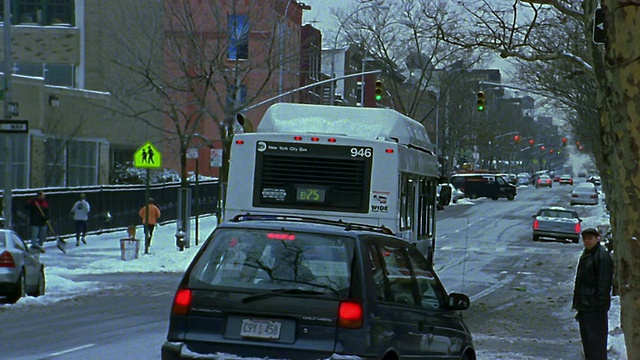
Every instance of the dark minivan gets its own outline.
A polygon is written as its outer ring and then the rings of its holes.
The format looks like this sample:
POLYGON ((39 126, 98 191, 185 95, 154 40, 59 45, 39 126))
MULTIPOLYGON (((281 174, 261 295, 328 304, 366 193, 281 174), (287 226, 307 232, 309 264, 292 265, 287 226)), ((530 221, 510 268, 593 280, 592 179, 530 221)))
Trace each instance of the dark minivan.
POLYGON ((224 359, 253 358, 302 359, 342 359, 353 356, 362 359, 403 359, 428 358, 474 360, 476 356, 470 333, 459 312, 471 306, 467 295, 455 293, 448 294, 434 270, 414 245, 391 235, 389 230, 383 227, 290 216, 261 216, 241 215, 217 227, 208 238, 186 271, 174 298, 170 318, 167 340, 162 347, 162 359, 184 359, 207 358, 224 359))
POLYGON ((497 174, 479 173, 468 173, 464 174, 452 175, 450 182, 457 188, 461 190, 465 193, 465 197, 473 199, 481 197, 485 197, 497 200, 500 198, 505 198, 509 200, 514 200, 517 193, 517 189, 515 185, 511 184, 501 176, 497 174))

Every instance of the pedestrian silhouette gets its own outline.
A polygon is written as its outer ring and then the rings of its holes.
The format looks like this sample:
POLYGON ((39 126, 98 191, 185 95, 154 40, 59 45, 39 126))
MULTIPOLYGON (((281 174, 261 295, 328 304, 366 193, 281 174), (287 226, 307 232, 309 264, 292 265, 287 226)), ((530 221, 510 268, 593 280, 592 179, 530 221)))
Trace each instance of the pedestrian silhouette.
POLYGON ((147 150, 148 158, 148 162, 150 163, 154 163, 154 158, 153 160, 154 152, 151 147, 152 146, 148 146, 147 150))
POLYGON ((147 159, 147 153, 145 149, 142 149, 142 163, 148 162, 147 159))

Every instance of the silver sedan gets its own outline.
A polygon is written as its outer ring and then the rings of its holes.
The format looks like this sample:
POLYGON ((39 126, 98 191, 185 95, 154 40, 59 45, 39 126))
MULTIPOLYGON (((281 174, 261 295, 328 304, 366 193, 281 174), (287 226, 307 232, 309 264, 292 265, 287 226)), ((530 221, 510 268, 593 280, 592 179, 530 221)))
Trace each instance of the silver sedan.
POLYGON ((6 229, 0 229, 0 302, 4 296, 4 301, 10 303, 15 303, 25 295, 36 296, 44 295, 45 291, 45 279, 44 264, 40 262, 39 256, 41 252, 31 251, 21 237, 12 230, 6 229))
POLYGON ((583 183, 578 186, 571 191, 570 196, 570 205, 597 205, 599 202, 598 190, 592 184, 588 183, 583 183))

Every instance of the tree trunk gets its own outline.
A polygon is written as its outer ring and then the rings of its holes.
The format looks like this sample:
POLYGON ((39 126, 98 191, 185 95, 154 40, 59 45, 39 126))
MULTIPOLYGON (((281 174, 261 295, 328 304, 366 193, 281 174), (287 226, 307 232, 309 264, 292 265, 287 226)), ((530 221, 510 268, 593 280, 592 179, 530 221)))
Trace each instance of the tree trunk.
POLYGON ((603 90, 605 108, 602 115, 603 126, 611 128, 611 142, 603 137, 603 143, 610 149, 611 197, 610 206, 612 214, 614 237, 616 243, 615 256, 621 301, 621 324, 624 332, 628 359, 640 359, 640 239, 639 229, 640 225, 640 58, 640 34, 637 29, 640 18, 640 3, 629 2, 624 5, 620 2, 602 2, 606 18, 607 43, 605 47, 605 64, 607 85, 603 90))

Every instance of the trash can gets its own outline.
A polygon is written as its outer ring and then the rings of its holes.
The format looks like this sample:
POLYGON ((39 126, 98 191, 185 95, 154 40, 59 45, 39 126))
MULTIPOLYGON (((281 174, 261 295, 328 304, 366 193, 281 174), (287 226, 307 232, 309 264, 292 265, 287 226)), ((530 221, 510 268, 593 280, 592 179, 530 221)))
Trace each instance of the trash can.
POLYGON ((126 261, 129 260, 133 260, 138 259, 139 255, 140 247, 140 239, 135 239, 127 238, 125 239, 120 239, 121 259, 126 261))

